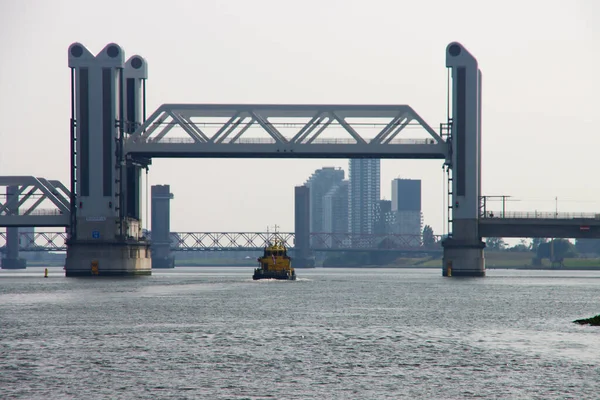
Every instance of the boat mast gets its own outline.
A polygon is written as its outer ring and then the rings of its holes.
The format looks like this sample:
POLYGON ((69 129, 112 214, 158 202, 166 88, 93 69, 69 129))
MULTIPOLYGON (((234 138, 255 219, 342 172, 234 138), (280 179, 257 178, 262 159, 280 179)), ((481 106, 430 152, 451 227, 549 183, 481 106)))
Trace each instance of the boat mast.
POLYGON ((266 247, 269 247, 271 244, 269 231, 269 227, 267 224, 266 233, 266 247))

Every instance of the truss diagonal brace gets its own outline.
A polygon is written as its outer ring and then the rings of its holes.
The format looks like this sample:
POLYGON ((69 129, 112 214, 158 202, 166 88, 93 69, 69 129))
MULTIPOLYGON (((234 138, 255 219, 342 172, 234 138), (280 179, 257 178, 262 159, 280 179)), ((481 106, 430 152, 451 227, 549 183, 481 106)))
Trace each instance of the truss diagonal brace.
MULTIPOLYGON (((66 198, 59 192, 57 187, 48 180, 43 178, 39 178, 40 182, 42 182, 46 188, 47 187, 50 190, 53 195, 55 195, 58 200, 62 202, 65 207, 69 208, 70 206, 70 200, 66 198)), ((64 190, 66 190, 66 189, 63 184, 64 190)), ((68 191, 66 191, 68 197, 68 191)), ((60 183, 61 186, 62 184, 62 183, 58 182, 60 183)), ((57 182, 59 181, 55 181, 53 182, 57 182)))
POLYGON ((206 142, 210 141, 208 137, 190 118, 186 116, 181 114, 177 114, 193 131, 197 133, 198 136, 202 138, 202 141, 206 142))
POLYGON ((53 204, 57 206, 63 213, 67 214, 70 212, 69 207, 61 202, 54 193, 51 192, 39 179, 35 178, 32 178, 36 181, 36 186, 51 200, 53 204))
MULTIPOLYGON (((327 121, 323 124, 321 126, 310 138, 306 143, 306 144, 310 144, 316 139, 317 139, 324 130, 327 129, 333 120, 334 119, 330 116, 327 116, 322 119, 327 118, 327 121)), ((307 135, 310 134, 310 130, 302 139, 303 141, 307 135)), ((323 119, 319 120, 322 121, 322 120, 323 119)))
POLYGON ((427 124, 413 109, 412 114, 411 118, 417 120, 422 127, 435 139, 437 143, 445 143, 445 141, 427 124))
MULTIPOLYGON (((240 116, 240 112, 238 111, 222 126, 218 130, 210 139, 210 142, 214 142, 218 143, 222 140, 219 140, 220 136, 225 132, 226 132, 223 138, 221 139, 224 139, 237 125, 233 122, 240 116)), ((237 124, 239 125, 239 121, 237 124)))
POLYGON ((290 141, 290 143, 294 143, 297 141, 301 142, 301 141, 304 136, 305 131, 311 132, 310 131, 314 130, 315 126, 315 122, 317 124, 324 118, 320 116, 323 113, 318 113, 314 116, 313 116, 311 120, 301 128, 298 132, 290 141))
POLYGON ((24 212, 20 215, 26 215, 24 216, 30 215, 45 199, 46 201, 47 196, 44 195, 39 198, 38 198, 36 202, 24 212))
MULTIPOLYGON (((7 199, 6 203, 4 203, 0 209, 0 215, 4 212, 9 213, 16 209, 18 210, 21 204, 18 199, 23 192, 29 185, 25 185, 19 187, 16 193, 11 196, 11 199, 7 199)), ((36 188, 32 188, 26 198, 28 198, 35 192, 36 188)))
POLYGON ((140 138, 145 141, 165 120, 168 114, 164 110, 165 106, 163 105, 153 112, 146 120, 137 130, 139 133, 132 135, 135 139, 140 138))
POLYGON ((156 142, 158 141, 163 137, 174 127, 174 123, 167 123, 167 125, 163 127, 159 133, 152 139, 150 139, 150 135, 161 125, 169 116, 173 119, 175 118, 169 113, 165 113, 164 118, 161 118, 156 124, 151 127, 144 138, 148 142, 152 141, 156 142))
POLYGON ((270 134, 276 141, 284 144, 288 142, 287 140, 280 132, 261 116, 256 114, 254 111, 250 111, 250 115, 270 134))
POLYGON ((229 141, 229 143, 233 143, 239 139, 256 121, 254 118, 251 118, 249 122, 247 122, 243 128, 229 141))
POLYGON ((407 114, 408 113, 400 113, 400 114, 393 118, 376 136, 376 137, 371 140, 371 143, 380 143, 385 140, 385 137, 395 128, 393 127, 401 122, 399 121, 403 121, 407 114))
POLYGON ((382 142, 383 144, 387 144, 391 142, 410 122, 411 120, 410 118, 406 118, 392 133, 384 140, 382 142))
POLYGON ((366 142, 350 125, 346 122, 344 118, 340 118, 335 112, 331 112, 331 114, 340 124, 357 142, 357 143, 366 144, 366 142))
MULTIPOLYGON (((205 142, 204 141, 201 136, 200 137, 196 131, 195 133, 194 125, 189 126, 182 118, 173 111, 169 111, 168 113, 175 122, 197 143, 205 142)), ((168 131, 163 130, 156 138, 157 141, 164 137, 168 131)))

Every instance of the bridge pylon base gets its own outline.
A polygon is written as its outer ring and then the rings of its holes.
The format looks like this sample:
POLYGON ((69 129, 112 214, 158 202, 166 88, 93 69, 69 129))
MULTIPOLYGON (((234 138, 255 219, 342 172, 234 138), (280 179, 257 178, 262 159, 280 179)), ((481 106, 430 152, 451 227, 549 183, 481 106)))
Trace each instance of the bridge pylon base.
POLYGON ((484 252, 485 244, 482 240, 472 241, 459 240, 451 238, 448 238, 442 242, 443 252, 443 259, 442 272, 444 277, 485 277, 485 263, 484 252))
POLYGON ((173 256, 169 256, 167 257, 153 257, 151 260, 152 268, 155 269, 160 269, 175 268, 175 260, 173 256))
POLYGON ((88 241, 74 241, 67 244, 67 253, 65 269, 65 277, 112 276, 128 276, 151 275, 151 256, 150 245, 147 241, 126 240, 120 241, 113 241, 96 242, 88 241))
POLYGON ((26 259, 20 258, 5 258, 1 260, 1 269, 26 269, 26 259))

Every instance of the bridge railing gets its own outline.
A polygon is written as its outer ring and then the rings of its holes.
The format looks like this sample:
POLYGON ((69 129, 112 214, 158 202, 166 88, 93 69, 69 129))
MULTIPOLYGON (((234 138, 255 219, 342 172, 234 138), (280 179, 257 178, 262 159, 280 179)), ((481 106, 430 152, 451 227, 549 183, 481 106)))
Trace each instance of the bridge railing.
POLYGON ((481 213, 480 218, 485 219, 557 219, 561 220, 582 219, 595 219, 600 220, 600 213, 563 212, 549 212, 535 211, 517 212, 487 211, 481 213))
POLYGON ((18 214, 22 216, 29 215, 31 216, 36 215, 45 215, 49 216, 56 215, 64 215, 64 211, 57 209, 51 209, 47 208, 49 209, 36 209, 31 211, 26 214, 18 214))

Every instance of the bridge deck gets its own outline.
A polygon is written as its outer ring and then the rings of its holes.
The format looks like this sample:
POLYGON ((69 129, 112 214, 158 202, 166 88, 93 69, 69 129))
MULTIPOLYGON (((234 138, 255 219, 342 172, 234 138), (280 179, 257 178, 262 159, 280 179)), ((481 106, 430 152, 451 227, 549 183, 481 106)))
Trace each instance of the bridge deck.
POLYGON ((57 211, 45 214, 39 213, 28 215, 4 215, 0 216, 0 227, 68 227, 70 223, 70 217, 69 213, 65 214, 61 214, 57 211))
POLYGON ((482 237, 534 237, 557 238, 600 238, 600 215, 592 214, 542 213, 514 213, 508 214, 496 213, 497 216, 489 217, 495 213, 490 213, 479 219, 479 232, 482 237))

